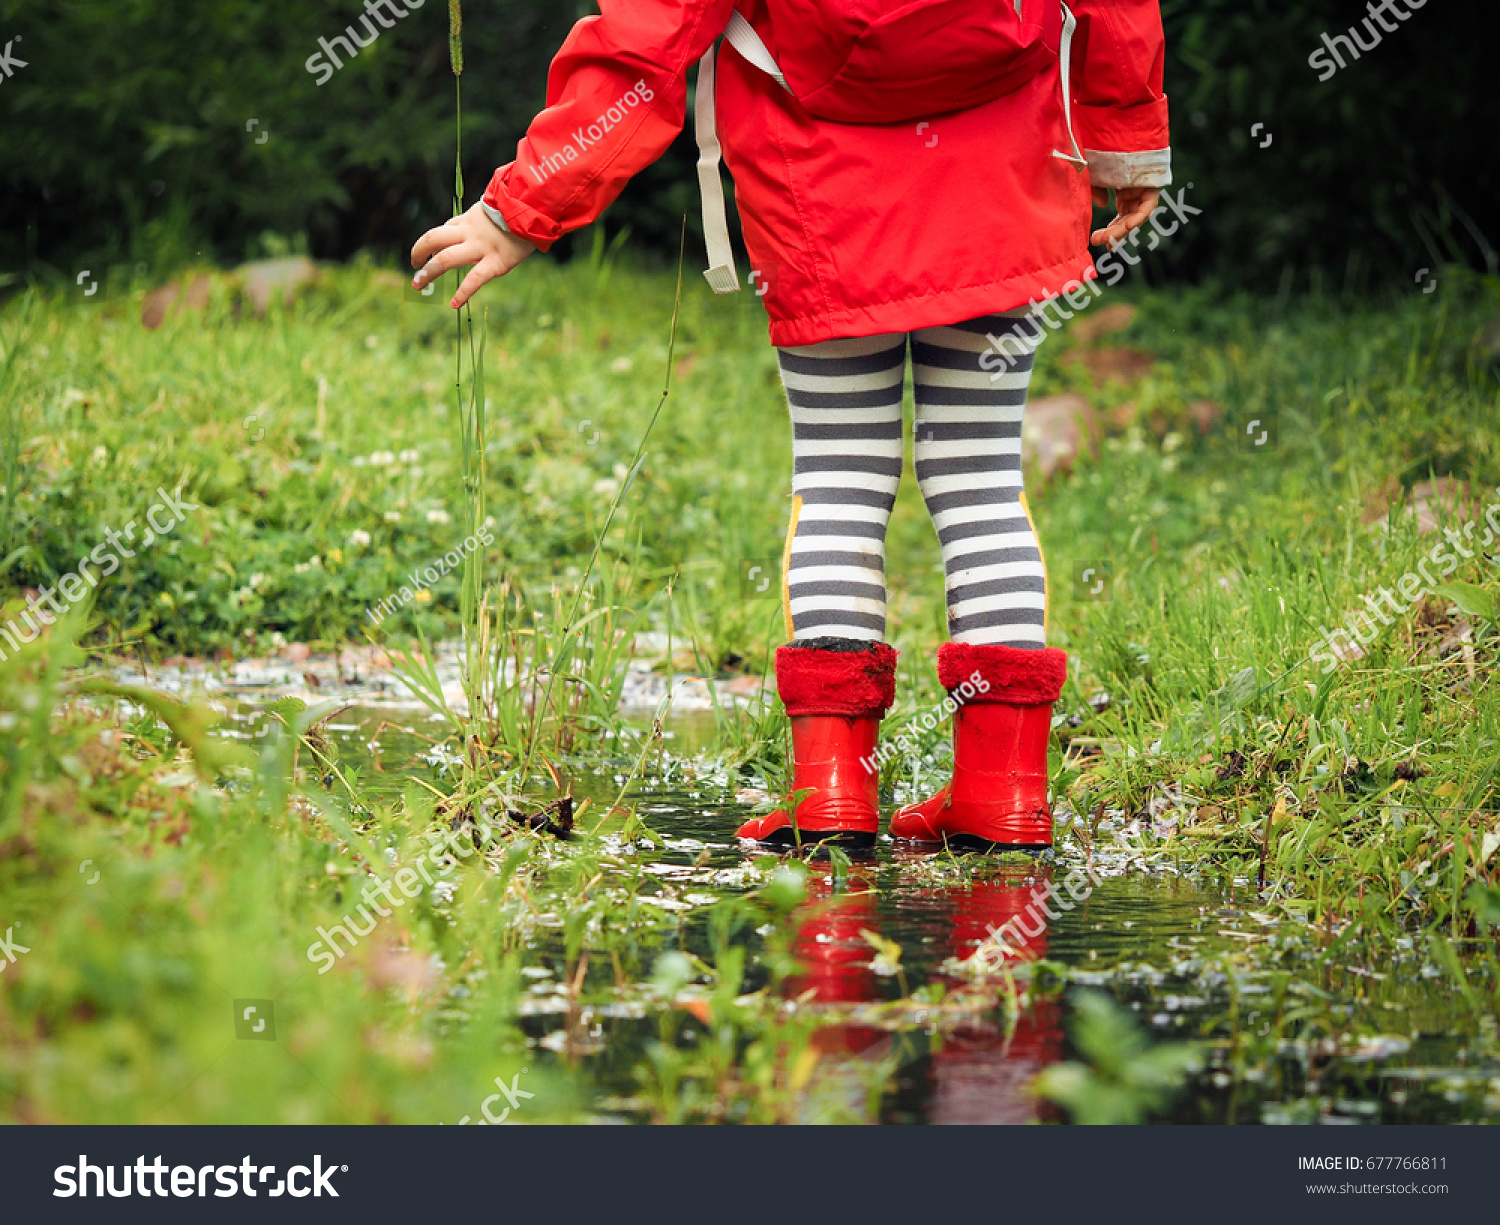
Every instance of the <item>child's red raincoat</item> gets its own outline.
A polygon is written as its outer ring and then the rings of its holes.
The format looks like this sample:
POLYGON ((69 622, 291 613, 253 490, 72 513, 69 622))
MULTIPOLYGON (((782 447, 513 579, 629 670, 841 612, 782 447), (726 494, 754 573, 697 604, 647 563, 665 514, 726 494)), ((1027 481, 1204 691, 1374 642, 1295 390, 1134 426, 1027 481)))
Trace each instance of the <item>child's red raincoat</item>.
MULTIPOLYGON (((718 59, 718 122, 750 257, 770 318, 771 342, 784 346, 948 324, 1016 307, 1095 274, 1089 252, 1090 186, 1160 186, 1170 182, 1166 99, 1162 91, 1163 39, 1158 0, 1072 0, 1078 23, 1072 57, 1073 130, 1090 166, 1085 173, 1052 153, 1073 149, 1064 114, 1060 66, 1053 63, 1016 91, 977 107, 920 122, 867 127, 811 118, 776 82, 725 44, 718 59)), ((497 171, 484 198, 516 233, 545 250, 563 234, 591 223, 638 171, 659 157, 684 126, 687 72, 724 29, 737 0, 601 0, 601 15, 578 21, 551 66, 545 108, 519 143, 516 160, 497 171)), ((739 0, 738 8, 780 58, 764 0, 739 0)))

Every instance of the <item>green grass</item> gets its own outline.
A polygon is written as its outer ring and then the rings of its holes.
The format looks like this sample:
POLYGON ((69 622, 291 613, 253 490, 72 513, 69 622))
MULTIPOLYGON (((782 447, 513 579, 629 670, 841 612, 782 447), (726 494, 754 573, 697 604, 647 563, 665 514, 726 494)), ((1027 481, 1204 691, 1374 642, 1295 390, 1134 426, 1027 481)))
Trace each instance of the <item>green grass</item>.
MULTIPOLYGON (((724 902, 676 918, 639 857, 665 854, 648 814, 622 813, 566 847, 506 827, 483 835, 484 855, 452 860, 441 879, 325 976, 303 955, 318 926, 342 921, 365 878, 415 865, 428 837, 472 810, 333 749, 315 711, 279 708, 271 738, 237 750, 208 735, 209 712, 103 692, 96 665, 107 657, 258 652, 280 642, 397 641, 457 633, 461 567, 377 629, 364 614, 467 533, 448 311, 403 292, 392 274, 355 264, 257 320, 222 290, 206 310, 143 332, 136 298, 14 297, 0 313, 0 471, 5 474, 1 601, 54 580, 167 488, 199 507, 101 585, 88 627, 73 622, 0 664, 0 921, 31 947, 0 978, 0 1111, 15 1121, 456 1121, 526 1066, 519 1119, 584 1118, 615 1094, 639 1117, 760 1120, 868 1116, 895 1064, 863 1065, 867 1086, 819 1090, 811 1024, 773 1005, 791 966, 782 922, 804 887, 752 862, 724 902), (567 1027, 604 999, 637 1008, 654 1035, 627 1055, 528 1048, 526 969, 554 974, 567 1027), (233 999, 275 998, 285 1042, 258 1044, 225 1036, 233 999), (698 1021, 669 1003, 681 990, 700 992, 698 1021)), ((1431 596, 1326 676, 1308 651, 1370 592, 1394 584, 1433 548, 1398 494, 1437 475, 1463 482, 1481 507, 1500 501, 1500 386, 1476 339, 1500 308, 1500 285, 1449 276, 1442 295, 1358 308, 1311 301, 1285 308, 1198 291, 1144 294, 1125 342, 1161 359, 1143 382, 1094 390, 1059 336, 1043 346, 1034 394, 1083 390, 1129 423, 1032 496, 1052 575, 1052 639, 1073 661, 1058 719, 1053 772, 1070 857, 1144 813, 1148 856, 1232 887, 1335 958, 1410 940, 1451 984, 1453 1015, 1493 1033, 1500 702, 1493 677, 1500 637, 1483 600, 1500 589, 1495 539, 1444 577, 1477 586, 1431 596), (1275 413, 1277 448, 1241 450, 1243 424, 1275 413), (1073 575, 1098 561, 1112 568, 1110 599, 1090 599, 1073 575), (1221 422, 1200 436, 1189 405, 1219 404, 1221 422)), ((710 804, 781 762, 781 720, 723 713, 710 756, 692 763, 605 747, 632 632, 670 629, 703 669, 760 671, 781 630, 776 602, 741 596, 742 566, 779 557, 787 513, 788 433, 773 358, 754 299, 724 301, 689 283, 681 301, 672 392, 608 533, 582 606, 591 614, 550 724, 535 728, 535 678, 560 649, 559 623, 661 391, 675 278, 600 257, 559 269, 534 259, 487 292, 487 570, 504 619, 486 649, 516 656, 534 688, 498 685, 481 741, 511 764, 530 750, 609 780, 589 828, 616 794, 641 795, 666 771, 724 773, 710 804)), ((937 701, 931 654, 942 633, 941 566, 914 481, 906 481, 890 529, 891 638, 904 651, 896 725, 937 701)), ((884 780, 901 795, 936 780, 945 763, 941 731, 884 780)), ((1244 1065, 1246 1041, 1232 1016, 1209 1034, 1244 1065)))
MULTIPOLYGON (((452 397, 452 330, 447 309, 396 289, 393 278, 355 269, 333 272, 289 314, 239 321, 228 297, 149 334, 137 323, 137 301, 126 297, 75 310, 13 302, 5 316, 7 351, 17 345, 8 390, 19 408, 22 472, 9 526, 13 548, 26 547, 4 576, 8 585, 38 585, 72 568, 81 545, 142 512, 158 485, 179 486, 200 506, 178 539, 139 558, 102 593, 97 610, 112 631, 157 652, 245 651, 272 635, 312 642, 348 641, 371 624, 364 611, 398 590, 410 570, 435 561, 464 537, 461 465, 452 397)), ((660 389, 672 295, 671 280, 580 265, 559 274, 539 263, 522 265, 489 300, 489 488, 496 546, 491 569, 533 605, 578 573, 660 389)), ((707 592, 735 578, 739 558, 779 554, 775 516, 784 451, 772 353, 754 343, 758 325, 748 309, 726 310, 697 293, 685 303, 676 398, 605 546, 605 561, 624 558, 653 589, 683 569, 707 592)), ((455 628, 460 574, 445 577, 424 605, 442 627, 455 628)), ((760 622, 734 600, 722 634, 760 622)))

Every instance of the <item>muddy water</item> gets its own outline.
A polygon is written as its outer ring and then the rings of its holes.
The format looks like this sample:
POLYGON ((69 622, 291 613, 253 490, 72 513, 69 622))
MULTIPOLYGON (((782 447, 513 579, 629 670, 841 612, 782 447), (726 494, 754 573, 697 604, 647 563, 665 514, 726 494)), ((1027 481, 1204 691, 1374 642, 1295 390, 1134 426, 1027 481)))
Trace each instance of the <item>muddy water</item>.
MULTIPOLYGON (((882 1122, 1017 1122, 1060 1117, 1032 1093, 1032 1081, 1045 1066, 1080 1057, 1070 1037, 1078 992, 1101 990, 1125 1006, 1152 1040, 1200 1040, 1205 1064, 1160 1119, 1184 1122, 1456 1122, 1500 1119, 1500 1070, 1492 1021, 1477 1018, 1415 940, 1371 946, 1263 909, 1248 882, 1184 875, 1167 849, 1118 844, 1094 856, 1098 882, 1086 900, 1049 918, 1033 903, 1049 878, 1058 881, 1084 861, 1070 850, 1052 864, 998 864, 989 859, 911 852, 884 840, 835 884, 828 864, 812 864, 806 902, 789 916, 800 973, 786 985, 787 1007, 817 1017, 818 1082, 850 1106, 877 1072, 885 1080, 877 1111, 882 1122), (980 1002, 898 1005, 905 992, 961 998, 967 980, 955 964, 1012 919, 1020 923, 1007 964, 1022 980, 1040 974, 1033 1004, 1015 1012, 995 988, 980 1002), (899 962, 878 955, 872 936, 899 945, 899 962)), ((700 753, 712 726, 691 717, 671 725, 667 767, 631 790, 642 818, 666 846, 617 846, 621 878, 641 868, 657 882, 684 949, 707 955, 706 913, 714 900, 765 884, 765 856, 746 851, 731 835, 749 809, 733 799, 738 782, 703 768, 700 753)), ((631 1074, 657 1025, 639 1006, 610 1006, 611 975, 590 972, 583 1014, 564 1017, 559 994, 565 971, 561 931, 538 932, 526 1032, 541 1050, 572 1049, 600 1087, 600 1117, 644 1118, 631 1074)), ((379 733, 379 754, 395 782, 403 769, 425 770, 440 784, 443 758, 418 737, 387 728, 379 733)), ((575 791, 604 804, 613 800, 634 755, 576 764, 575 791)), ((392 712, 352 710, 330 728, 345 755, 367 754, 376 728, 392 712)), ((762 986, 766 975, 752 964, 746 989, 762 986)))

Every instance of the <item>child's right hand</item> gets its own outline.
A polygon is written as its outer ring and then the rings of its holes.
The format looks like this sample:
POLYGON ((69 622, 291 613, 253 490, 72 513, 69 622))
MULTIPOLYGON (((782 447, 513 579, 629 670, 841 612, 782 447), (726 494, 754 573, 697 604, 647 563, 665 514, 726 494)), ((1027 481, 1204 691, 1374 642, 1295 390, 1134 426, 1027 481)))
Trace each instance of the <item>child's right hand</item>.
POLYGON ((411 253, 411 265, 418 270, 412 281, 419 291, 445 273, 457 267, 472 266, 449 304, 455 309, 462 307, 483 284, 508 272, 536 249, 532 243, 504 231, 491 219, 479 203, 464 213, 425 233, 414 246, 411 253))
MULTIPOLYGON (((1136 230, 1143 227, 1160 204, 1160 189, 1151 187, 1113 188, 1118 215, 1107 227, 1093 232, 1090 241, 1095 246, 1108 246, 1113 250, 1136 230)), ((1093 203, 1100 207, 1107 207, 1111 189, 1095 186, 1092 190, 1093 203)))

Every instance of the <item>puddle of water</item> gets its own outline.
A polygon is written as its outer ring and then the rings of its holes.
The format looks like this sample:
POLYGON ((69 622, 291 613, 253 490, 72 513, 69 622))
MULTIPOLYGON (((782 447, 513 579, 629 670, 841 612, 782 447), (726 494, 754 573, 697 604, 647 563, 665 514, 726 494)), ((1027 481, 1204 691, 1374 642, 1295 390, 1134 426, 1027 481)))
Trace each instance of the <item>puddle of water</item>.
MULTIPOLYGON (((1448 1122, 1494 1120, 1500 1113, 1500 1075, 1494 1040, 1414 947, 1368 954, 1353 945, 1325 964, 1326 934, 1263 913, 1247 884, 1191 879, 1168 865, 1142 871, 1140 856, 1115 855, 1086 900, 1042 914, 1047 880, 1059 885, 1079 860, 1015 865, 902 850, 885 839, 836 885, 829 864, 810 865, 807 901, 789 916, 799 971, 785 986, 785 1011, 817 1019, 819 1101, 837 1100, 853 1112, 874 1076, 886 1081, 877 1112, 883 1122, 1007 1123, 1060 1117, 1033 1094, 1033 1078, 1046 1067, 1079 1056, 1068 1036, 1077 990, 1092 988, 1115 996, 1154 1039, 1208 1040, 1208 1061, 1164 1117, 1176 1122, 1448 1122), (1023 976, 1040 961, 1065 966, 1068 985, 1013 1016, 993 984, 977 991, 956 965, 1000 929, 1011 933, 1009 967, 1023 976), (899 963, 881 953, 881 940, 899 947, 899 963)), ((641 819, 666 841, 662 847, 614 843, 602 889, 645 873, 654 886, 636 890, 643 921, 678 928, 683 949, 707 957, 707 913, 716 902, 764 886, 763 858, 732 839, 749 809, 731 799, 740 783, 700 756, 714 734, 711 714, 675 718, 669 726, 666 786, 632 792, 641 819)), ((569 1016, 561 916, 551 915, 531 934, 524 1027, 536 1046, 577 1056, 601 1091, 601 1116, 645 1118, 633 1076, 658 1023, 638 998, 614 992, 606 958, 590 966, 578 1015, 569 1016)), ((414 770, 441 787, 445 768, 430 742, 444 726, 408 711, 397 726, 388 707, 357 706, 324 726, 345 755, 382 760, 393 785, 414 770)), ((597 801, 586 827, 613 801, 639 750, 633 740, 574 775, 575 794, 597 801)), ((765 944, 755 935, 745 990, 758 990, 768 976, 753 960, 765 944)), ((242 707, 235 734, 255 735, 242 707)))
MULTIPOLYGON (((795 952, 804 968, 789 990, 811 993, 800 1006, 827 1016, 816 1045, 830 1069, 894 1061, 898 1067, 879 1108, 885 1122, 1014 1122, 1058 1116, 1033 1096, 1031 1080, 1053 1062, 1079 1058, 1067 1035, 1075 989, 1111 992, 1156 1039, 1210 1040, 1212 1056, 1165 1118, 1179 1122, 1451 1122, 1493 1119, 1500 1111, 1500 1065, 1477 1053, 1484 1039, 1473 1019, 1461 1016, 1449 983, 1421 973, 1421 958, 1408 950, 1404 963, 1363 971, 1353 950, 1346 965, 1321 965, 1319 934, 1292 920, 1272 921, 1257 910, 1253 892, 1165 872, 1108 874, 1086 901, 1052 919, 1031 913, 1013 944, 1024 958, 1044 958, 1068 967, 1069 989, 1032 1007, 1008 1031, 1004 1009, 908 1010, 903 1023, 883 1005, 902 997, 897 977, 879 964, 867 932, 898 944, 907 988, 964 986, 953 966, 995 930, 1023 915, 1047 879, 1061 880, 1068 865, 1004 866, 905 851, 884 840, 866 859, 853 861, 845 892, 833 895, 826 865, 812 864, 808 903, 793 914, 795 952), (1308 1015, 1302 1023, 1285 1020, 1297 1009, 1308 1015)), ((647 868, 692 909, 765 883, 746 868, 756 859, 731 838, 746 808, 665 791, 641 800, 640 815, 667 840, 647 868)), ((655 1030, 648 1019, 595 1017, 594 1048, 606 1086, 633 1063, 655 1030)), ((683 945, 706 954, 701 922, 688 915, 683 945)), ((561 942, 543 935, 539 952, 561 966, 561 942)), ((533 1023, 539 1040, 556 1033, 555 1016, 533 1023)), ((609 1086, 628 1097, 628 1080, 609 1086)))
MULTIPOLYGON (((377 646, 346 647, 334 652, 313 652, 304 644, 289 644, 276 654, 221 662, 197 658, 176 658, 145 673, 138 664, 115 669, 118 680, 149 684, 158 690, 182 696, 200 696, 219 701, 262 701, 278 697, 297 697, 310 704, 330 700, 391 711, 426 710, 392 668, 391 654, 377 646)), ((677 670, 683 661, 676 657, 669 681, 666 663, 667 635, 643 631, 635 635, 621 685, 620 712, 647 720, 662 708, 670 688, 673 718, 697 714, 710 716, 716 700, 721 708, 760 703, 765 697, 765 681, 749 675, 708 679, 677 670)), ((445 642, 434 646, 434 671, 445 702, 456 712, 466 710, 458 642, 445 642)), ((509 663, 502 673, 508 681, 515 675, 509 663)))

